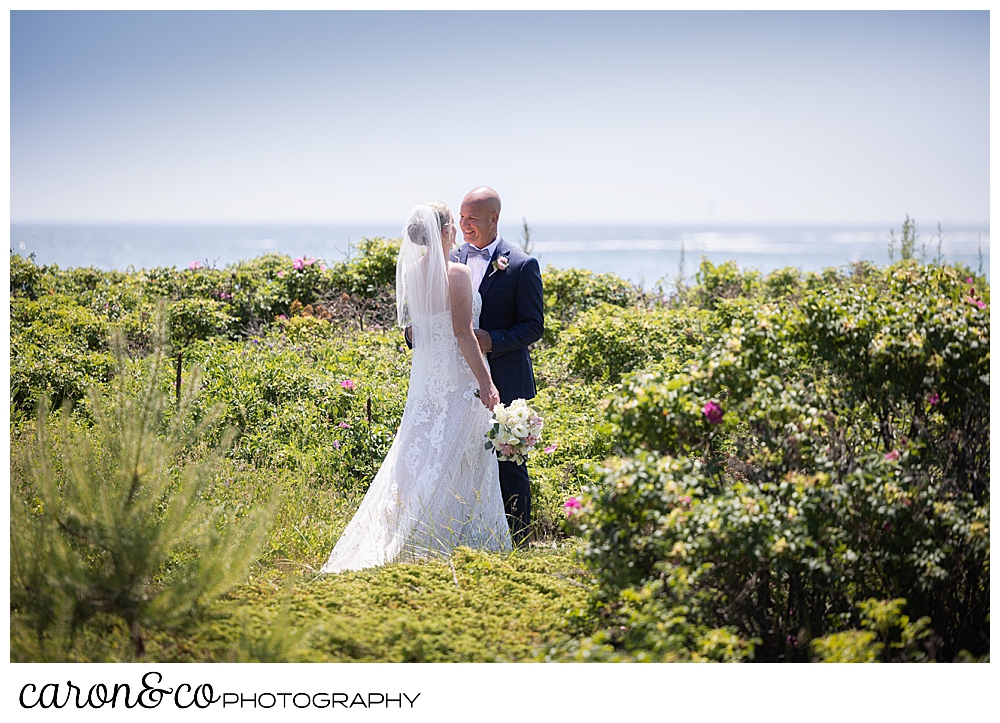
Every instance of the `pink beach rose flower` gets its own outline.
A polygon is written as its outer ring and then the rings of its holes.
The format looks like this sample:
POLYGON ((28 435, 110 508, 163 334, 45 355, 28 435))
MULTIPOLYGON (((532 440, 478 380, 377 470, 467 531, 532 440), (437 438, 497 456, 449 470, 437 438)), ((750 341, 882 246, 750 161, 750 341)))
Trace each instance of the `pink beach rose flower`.
POLYGON ((723 411, 721 406, 712 399, 705 403, 702 409, 703 414, 710 424, 716 425, 722 422, 723 418, 723 411))

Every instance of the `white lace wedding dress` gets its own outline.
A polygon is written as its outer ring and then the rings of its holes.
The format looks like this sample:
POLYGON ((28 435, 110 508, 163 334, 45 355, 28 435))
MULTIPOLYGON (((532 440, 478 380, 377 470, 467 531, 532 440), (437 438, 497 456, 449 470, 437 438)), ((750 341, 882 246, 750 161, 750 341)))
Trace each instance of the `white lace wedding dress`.
MULTIPOLYGON (((407 401, 397 435, 363 501, 321 571, 327 573, 362 569, 396 561, 405 562, 446 553, 459 545, 488 550, 510 550, 511 542, 500 490, 496 455, 484 448, 484 434, 490 427, 491 414, 475 395, 478 385, 457 343, 449 310, 425 318, 422 327, 414 319, 413 338, 431 339, 430 345, 415 346, 407 401)), ((473 297, 473 325, 477 328, 483 300, 475 290, 473 297)))

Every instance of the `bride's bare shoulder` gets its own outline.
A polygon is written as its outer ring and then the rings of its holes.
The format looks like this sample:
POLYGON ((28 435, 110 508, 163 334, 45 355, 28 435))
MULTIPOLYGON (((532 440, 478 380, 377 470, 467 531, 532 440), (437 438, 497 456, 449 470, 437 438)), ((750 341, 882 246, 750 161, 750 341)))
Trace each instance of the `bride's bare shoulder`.
POLYGON ((450 281, 456 281, 460 279, 463 279, 471 281, 471 273, 467 266, 463 264, 450 262, 448 265, 448 276, 450 281))

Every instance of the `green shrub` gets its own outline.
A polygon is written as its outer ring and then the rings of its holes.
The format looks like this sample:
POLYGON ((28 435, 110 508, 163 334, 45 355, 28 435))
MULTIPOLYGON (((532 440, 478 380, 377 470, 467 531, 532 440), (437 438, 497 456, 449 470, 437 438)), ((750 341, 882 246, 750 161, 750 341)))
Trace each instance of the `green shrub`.
POLYGON ((544 297, 545 330, 542 345, 551 345, 556 343, 562 331, 572 324, 577 315, 603 303, 623 308, 641 303, 645 306, 646 298, 641 289, 612 273, 596 274, 588 270, 574 269, 560 269, 548 264, 542 274, 544 297))
POLYGON ((983 499, 987 488, 989 473, 989 289, 961 268, 919 265, 912 261, 898 263, 873 280, 811 293, 802 303, 793 333, 843 384, 847 404, 862 406, 877 426, 879 440, 885 452, 915 444, 926 463, 939 465, 944 472, 946 483, 983 499))
MULTIPOLYGON (((387 285, 395 286, 396 274, 396 265, 401 239, 369 238, 363 237, 359 243, 357 255, 341 263, 333 265, 328 271, 327 276, 331 288, 336 292, 345 292, 351 295, 371 297, 387 285)), ((310 303, 305 299, 301 299, 303 303, 310 303)))
POLYGON ((219 302, 212 299, 194 298, 185 298, 165 306, 170 340, 170 351, 176 360, 175 389, 175 397, 179 402, 181 394, 183 361, 184 353, 193 342, 206 339, 220 334, 235 320, 225 312, 225 307, 219 302))
POLYGON ((591 382, 617 384, 623 374, 654 365, 671 370, 677 370, 692 357, 702 340, 698 330, 700 315, 669 309, 647 310, 635 307, 621 307, 606 303, 601 303, 578 315, 573 325, 562 333, 557 347, 544 350, 540 355, 540 372, 555 377, 547 382, 555 385, 564 381, 554 369, 553 362, 562 368, 569 377, 591 382))
POLYGON ((810 643, 815 660, 819 662, 838 663, 871 663, 878 662, 882 651, 882 644, 877 641, 877 636, 874 632, 867 630, 849 630, 815 639, 810 643))
POLYGON ((902 612, 907 600, 901 599, 881 601, 870 599, 857 604, 861 611, 861 623, 865 630, 851 630, 812 640, 811 647, 816 660, 823 662, 916 662, 925 662, 928 658, 927 652, 917 646, 929 636, 929 618, 922 618, 914 623, 902 612))
POLYGON ((231 338, 236 338, 239 331, 268 324, 281 315, 289 315, 292 302, 311 303, 321 297, 327 287, 318 261, 313 259, 293 259, 281 254, 267 254, 251 260, 241 261, 220 270, 205 268, 190 269, 178 272, 171 288, 164 289, 168 297, 174 299, 206 299, 217 300, 225 304, 227 313, 237 321, 232 327, 231 338))
POLYGON ((761 274, 753 269, 741 271, 735 261, 729 261, 716 265, 706 258, 702 258, 696 277, 696 286, 692 291, 694 301, 704 308, 712 309, 722 300, 742 297, 749 298, 759 295, 761 289, 761 274))
POLYGON ((608 468, 601 483, 590 488, 584 514, 574 518, 587 544, 586 561, 600 583, 594 606, 617 623, 629 615, 630 596, 657 593, 664 610, 685 607, 685 621, 710 629, 731 629, 754 647, 756 659, 807 659, 807 641, 858 626, 857 602, 906 596, 912 614, 928 619, 941 642, 933 654, 950 661, 964 648, 979 656, 988 650, 988 465, 988 311, 981 288, 961 284, 959 270, 902 263, 879 273, 847 278, 757 308, 717 295, 705 354, 682 374, 631 375, 607 408, 621 448, 650 450, 608 468))
POLYGON ((545 294, 545 311, 546 321, 553 319, 563 322, 569 322, 581 312, 603 303, 625 308, 634 305, 641 296, 641 291, 630 282, 612 273, 599 274, 583 269, 560 269, 548 264, 543 273, 543 286, 545 294))
POLYGON ((532 514, 537 540, 562 537, 563 504, 569 497, 579 495, 586 486, 595 482, 597 473, 592 464, 593 460, 602 460, 611 452, 612 438, 599 408, 606 391, 603 386, 571 383, 540 388, 537 395, 529 404, 543 417, 544 423, 541 440, 528 460, 532 499, 532 514))
POLYGON ((763 284, 764 292, 769 299, 778 299, 797 295, 804 288, 803 275, 799 269, 791 267, 771 271, 764 279, 763 284))
POLYGON ((947 614, 959 616, 966 627, 982 629, 986 606, 981 587, 988 538, 983 510, 970 503, 941 505, 939 487, 919 488, 918 481, 900 472, 893 461, 868 459, 866 472, 856 471, 849 479, 835 480, 824 474, 799 475, 779 484, 734 484, 721 489, 691 457, 673 458, 652 454, 612 465, 602 483, 591 488, 588 504, 574 522, 587 541, 584 556, 599 585, 594 604, 617 621, 628 615, 628 596, 656 590, 665 609, 685 608, 685 620, 709 628, 732 628, 747 642, 757 639, 763 659, 804 659, 804 642, 858 622, 854 602, 907 589, 915 598, 912 609, 934 610, 943 620, 934 632, 952 636, 952 645, 984 644, 975 634, 965 637, 953 627, 947 614), (962 608, 940 607, 955 597, 962 608))
POLYGON ((351 336, 335 335, 328 322, 330 337, 292 340, 279 336, 281 326, 270 336, 245 342, 208 341, 193 346, 188 357, 204 369, 203 399, 224 406, 223 422, 241 431, 233 455, 254 464, 273 464, 283 468, 307 470, 314 483, 331 484, 343 491, 364 491, 373 478, 394 437, 405 402, 409 371, 409 354, 393 339, 379 334, 351 336))
POLYGON ((126 624, 136 658, 144 656, 144 628, 170 625, 185 616, 195 605, 218 596, 243 579, 265 532, 266 506, 237 525, 222 510, 209 507, 203 498, 219 451, 198 451, 195 446, 212 417, 194 425, 189 414, 198 376, 192 375, 179 409, 168 425, 164 413, 168 403, 157 388, 157 372, 164 359, 161 345, 151 361, 150 381, 138 399, 129 394, 127 363, 123 350, 118 349, 118 394, 102 401, 92 389, 90 411, 96 422, 91 430, 72 428, 65 412, 56 437, 51 436, 43 401, 38 421, 36 443, 23 470, 16 470, 11 487, 11 606, 20 624, 34 631, 43 657, 47 646, 65 646, 68 637, 97 615, 117 616, 126 624))
POLYGON ((63 294, 44 294, 34 301, 25 296, 14 297, 11 302, 11 355, 10 388, 12 413, 19 417, 31 413, 41 398, 50 404, 58 405, 65 401, 79 400, 89 386, 110 379, 114 361, 107 350, 108 325, 103 319, 63 294))
POLYGON ((25 258, 10 251, 10 294, 12 298, 16 296, 24 296, 31 300, 37 299, 41 292, 42 269, 34 263, 34 253, 25 258))

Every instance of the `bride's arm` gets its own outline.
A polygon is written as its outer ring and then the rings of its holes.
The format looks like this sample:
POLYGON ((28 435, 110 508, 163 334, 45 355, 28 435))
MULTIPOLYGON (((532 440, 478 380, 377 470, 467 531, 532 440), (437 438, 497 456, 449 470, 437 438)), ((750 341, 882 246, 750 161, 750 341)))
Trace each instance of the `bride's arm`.
POLYGON ((483 358, 473 330, 472 315, 472 294, 471 273, 464 264, 450 264, 448 272, 450 301, 454 332, 463 355, 478 383, 482 402, 491 410, 499 401, 499 395, 483 358))

